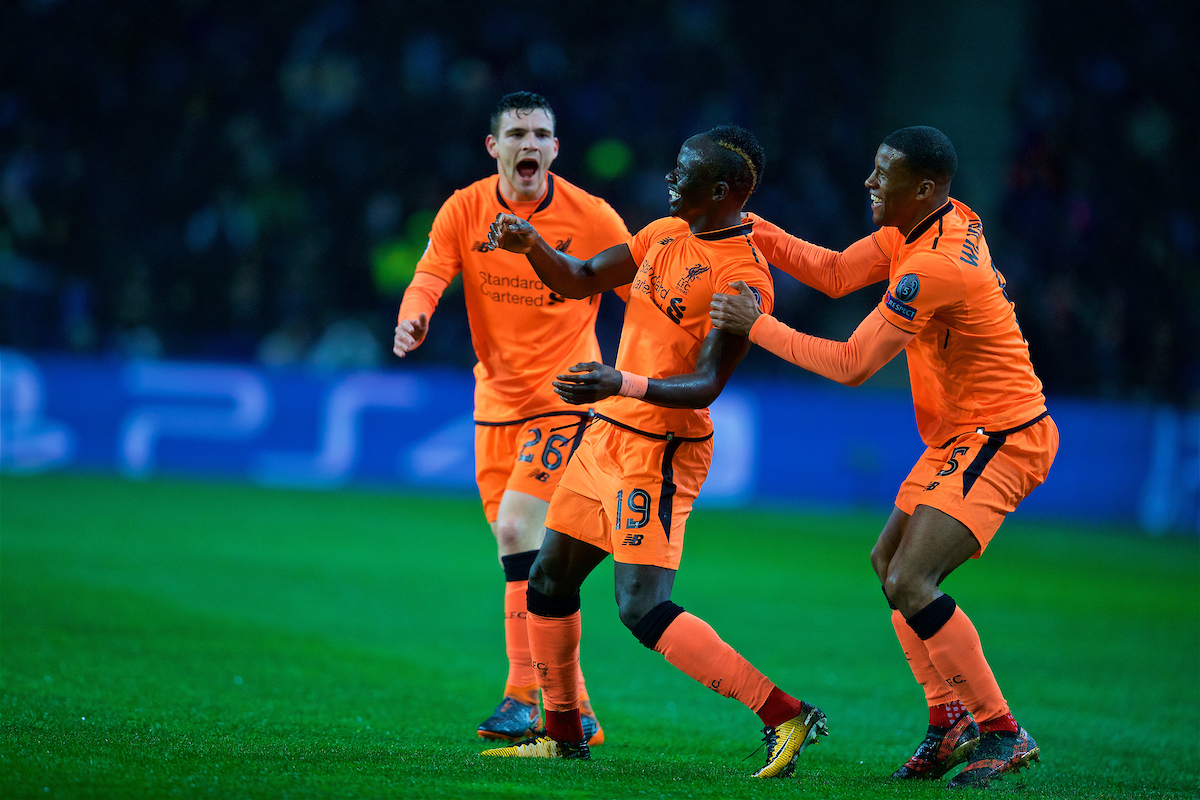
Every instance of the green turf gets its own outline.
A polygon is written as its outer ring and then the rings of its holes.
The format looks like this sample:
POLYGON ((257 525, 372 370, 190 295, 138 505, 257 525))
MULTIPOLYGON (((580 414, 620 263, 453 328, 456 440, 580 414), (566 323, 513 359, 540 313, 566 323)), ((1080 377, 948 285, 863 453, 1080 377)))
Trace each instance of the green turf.
MULTIPOLYGON (((754 783, 745 776, 760 764, 757 719, 746 709, 695 684, 638 644, 616 619, 609 562, 585 586, 583 664, 608 741, 589 764, 480 759, 473 729, 499 699, 504 667, 499 605, 503 578, 475 501, 433 496, 266 491, 248 487, 55 476, 0 478, 0 797, 772 798, 941 797, 942 785, 895 785, 886 778, 920 740, 925 724, 922 696, 903 661, 866 556, 884 514, 823 516, 706 511, 694 514, 674 599, 706 620, 782 687, 823 707, 833 734, 802 757, 794 780, 754 783)), ((1001 783, 1001 791, 1031 797, 1196 797, 1200 781, 1200 547, 1194 539, 1153 539, 1122 531, 1039 525, 1013 519, 981 561, 966 566, 944 586, 972 616, 1015 713, 1043 746, 1042 766, 1001 783)))

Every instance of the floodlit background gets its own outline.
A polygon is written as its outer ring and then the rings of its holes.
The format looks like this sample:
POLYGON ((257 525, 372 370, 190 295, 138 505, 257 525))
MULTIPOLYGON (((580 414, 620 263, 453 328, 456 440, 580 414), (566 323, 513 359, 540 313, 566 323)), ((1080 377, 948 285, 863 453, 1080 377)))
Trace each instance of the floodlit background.
MULTIPOLYGON (((871 231, 864 181, 877 143, 896 127, 930 123, 951 135, 962 162, 952 194, 979 211, 1064 436, 1062 456, 1033 511, 1132 522, 1154 531, 1200 528, 1200 212, 1185 178, 1199 137, 1196 4, 1131 0, 1094 7, 1071 2, 743 4, 717 2, 493 3, 22 0, 0 12, 0 345, 4 346, 2 466, 9 470, 100 469, 136 474, 217 473, 282 485, 435 484, 471 490, 469 388, 460 382, 474 361, 457 283, 440 305, 427 343, 402 364, 389 353, 395 311, 426 240, 432 214, 453 190, 495 171, 482 145, 491 108, 504 92, 526 88, 546 95, 557 108, 561 175, 608 199, 634 231, 664 212, 666 173, 682 140, 717 123, 736 122, 757 133, 768 153, 765 183, 748 208, 817 243, 839 249, 871 231)), ((737 375, 725 403, 727 474, 709 489, 710 500, 884 505, 918 446, 899 358, 849 402, 831 386, 755 348, 737 375), (802 472, 817 455, 832 466, 831 488, 813 488, 802 472)), ((836 302, 778 275, 778 316, 809 333, 845 338, 879 297, 873 288, 836 302)), ((610 298, 602 310, 600 338, 611 360, 619 332, 622 305, 610 298)))
MULTIPOLYGON (((980 212, 1062 437, 1055 467, 977 561, 954 573, 945 587, 971 614, 1013 710, 1042 746, 1042 767, 1003 784, 1032 798, 1195 798, 1200 771, 1200 212, 1193 177, 1200 134, 1200 5, 1192 0, 913 0, 479 3, 429 0, 3 0, 0 5, 0 789, 2 797, 572 798, 943 797, 942 786, 898 785, 887 777, 923 737, 927 719, 866 558, 902 479, 921 450, 902 357, 860 389, 844 389, 754 349, 714 406, 715 459, 694 515, 675 595, 785 689, 823 707, 833 735, 806 754, 788 785, 751 785, 758 721, 741 706, 696 684, 632 638, 614 613, 607 563, 583 587, 583 668, 608 741, 587 765, 480 759, 475 727, 498 702, 506 667, 500 618, 503 578, 473 483, 472 353, 459 283, 442 299, 426 343, 402 362, 389 352, 397 309, 438 207, 455 189, 496 172, 482 145, 495 100, 514 89, 542 92, 557 108, 561 176, 608 200, 634 232, 666 210, 665 176, 686 136, 732 121, 755 131, 767 151, 765 182, 748 207, 812 242, 840 249, 871 231, 865 180, 880 139, 901 126, 932 124, 952 137, 961 160, 952 195, 980 212)), ((776 315, 803 331, 844 339, 878 300, 882 286, 833 301, 778 274, 776 315)), ((600 344, 612 360, 624 309, 611 295, 601 302, 600 344)))

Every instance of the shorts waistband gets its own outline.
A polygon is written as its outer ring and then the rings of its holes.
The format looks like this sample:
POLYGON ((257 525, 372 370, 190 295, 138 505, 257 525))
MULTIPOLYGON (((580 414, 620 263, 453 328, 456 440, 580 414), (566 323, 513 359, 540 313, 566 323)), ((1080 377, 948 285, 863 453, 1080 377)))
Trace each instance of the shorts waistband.
POLYGON ((542 413, 519 419, 506 421, 486 421, 474 420, 475 426, 497 427, 521 424, 537 419, 560 416, 573 416, 581 419, 593 416, 590 410, 586 412, 578 411, 559 411, 542 413))
POLYGON ((602 420, 617 427, 651 439, 670 442, 674 441, 683 442, 703 442, 713 437, 713 432, 710 431, 707 435, 699 437, 688 437, 678 436, 671 432, 663 434, 645 431, 623 423, 601 414, 594 414, 595 419, 602 420))
MULTIPOLYGON (((1049 415, 1049 411, 1045 410, 1040 414, 1028 421, 1017 426, 1007 429, 999 431, 989 431, 980 426, 975 429, 974 433, 987 436, 990 438, 1003 438, 1030 427, 1045 418, 1049 415)), ((944 449, 949 446, 964 433, 957 434, 942 445, 937 449, 944 449)))

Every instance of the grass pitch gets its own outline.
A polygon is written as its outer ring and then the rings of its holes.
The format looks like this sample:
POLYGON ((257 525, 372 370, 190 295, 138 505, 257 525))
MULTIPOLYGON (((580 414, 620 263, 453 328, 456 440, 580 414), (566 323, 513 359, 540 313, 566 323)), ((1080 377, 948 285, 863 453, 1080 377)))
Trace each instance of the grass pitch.
MULTIPOLYGON (((746 776, 761 764, 757 719, 750 712, 694 683, 637 643, 616 619, 610 561, 598 568, 584 590, 583 670, 609 743, 594 749, 590 764, 481 759, 474 728, 498 702, 505 671, 500 614, 503 577, 476 501, 435 496, 297 493, 233 486, 56 476, 0 479, 0 796, 23 797, 770 798, 941 797, 942 784, 898 785, 886 778, 923 737, 923 696, 906 667, 866 555, 887 513, 835 516, 703 511, 693 515, 674 600, 705 619, 784 689, 823 707, 833 734, 804 754, 791 780, 753 782, 746 776)), ((1014 519, 1003 528, 984 559, 961 569, 944 587, 971 614, 1014 713, 1042 745, 1042 765, 997 787, 1023 797, 1196 797, 1200 779, 1200 544, 1194 539, 1150 539, 1130 532, 1038 525, 1014 519)))

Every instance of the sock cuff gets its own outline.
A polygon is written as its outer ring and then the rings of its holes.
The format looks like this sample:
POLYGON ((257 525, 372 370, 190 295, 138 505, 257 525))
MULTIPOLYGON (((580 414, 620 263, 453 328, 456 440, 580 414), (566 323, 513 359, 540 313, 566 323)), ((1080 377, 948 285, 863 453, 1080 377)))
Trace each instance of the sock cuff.
POLYGON ((891 600, 888 596, 886 592, 886 588, 881 585, 881 589, 884 593, 885 599, 890 609, 894 611, 899 609, 891 600))
POLYGON ((955 602, 948 594, 943 594, 911 617, 905 620, 922 641, 927 640, 940 631, 953 615, 957 607, 955 602))
POLYGON ((506 582, 523 581, 528 580, 531 568, 538 554, 538 549, 502 556, 500 560, 504 570, 506 582))
POLYGON ((664 601, 645 614, 632 630, 633 635, 646 647, 653 650, 666 629, 679 616, 684 613, 684 609, 670 601, 664 601))
POLYGON ((581 597, 578 591, 566 598, 558 598, 545 595, 530 585, 527 589, 526 603, 528 612, 542 617, 561 618, 568 617, 581 610, 581 597))

